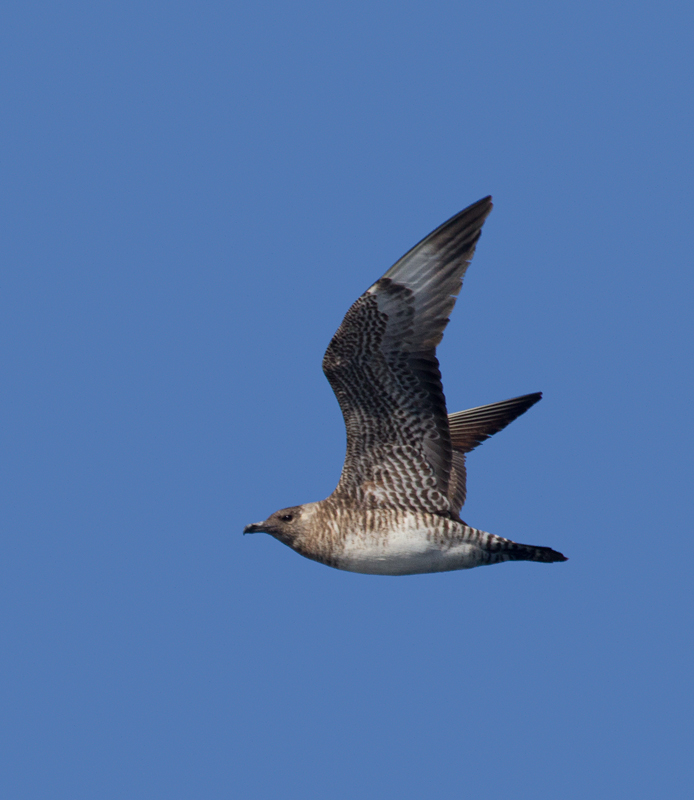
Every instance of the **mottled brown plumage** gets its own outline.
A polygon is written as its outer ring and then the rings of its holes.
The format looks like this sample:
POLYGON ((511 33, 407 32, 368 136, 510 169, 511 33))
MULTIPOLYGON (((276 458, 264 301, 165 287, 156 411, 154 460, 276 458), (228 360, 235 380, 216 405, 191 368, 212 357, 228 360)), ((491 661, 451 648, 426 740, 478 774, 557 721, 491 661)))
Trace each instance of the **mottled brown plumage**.
POLYGON ((447 221, 406 254, 354 303, 328 346, 322 366, 340 404, 347 432, 347 453, 338 486, 328 499, 278 511, 262 523, 247 526, 245 532, 268 532, 303 555, 341 569, 378 574, 404 574, 465 568, 506 560, 565 561, 564 557, 549 548, 522 545, 467 526, 458 516, 466 495, 465 454, 524 412, 542 397, 539 393, 447 415, 436 352, 486 218, 493 206, 487 197, 447 221))

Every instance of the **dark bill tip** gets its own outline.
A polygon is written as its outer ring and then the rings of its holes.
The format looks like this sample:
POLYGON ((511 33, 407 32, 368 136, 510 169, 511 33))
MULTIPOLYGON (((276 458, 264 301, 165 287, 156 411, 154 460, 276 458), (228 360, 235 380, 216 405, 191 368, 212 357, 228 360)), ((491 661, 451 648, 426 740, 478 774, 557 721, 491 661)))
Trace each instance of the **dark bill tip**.
POLYGON ((245 535, 246 534, 258 532, 260 528, 259 524, 248 524, 243 530, 243 534, 245 535))

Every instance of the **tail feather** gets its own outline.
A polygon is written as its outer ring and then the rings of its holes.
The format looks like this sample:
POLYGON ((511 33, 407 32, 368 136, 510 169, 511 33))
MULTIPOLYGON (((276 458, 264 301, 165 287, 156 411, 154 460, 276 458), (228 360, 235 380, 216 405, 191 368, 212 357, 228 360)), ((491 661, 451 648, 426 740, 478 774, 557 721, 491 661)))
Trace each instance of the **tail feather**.
POLYGON ((505 552, 506 560, 524 560, 548 563, 557 562, 561 562, 569 560, 563 554, 548 547, 527 545, 514 543, 514 547, 505 552))
POLYGON ((546 563, 561 562, 569 560, 563 554, 548 547, 522 544, 491 534, 487 534, 483 537, 479 537, 479 543, 489 555, 489 563, 496 563, 504 561, 517 561, 522 560, 546 563))

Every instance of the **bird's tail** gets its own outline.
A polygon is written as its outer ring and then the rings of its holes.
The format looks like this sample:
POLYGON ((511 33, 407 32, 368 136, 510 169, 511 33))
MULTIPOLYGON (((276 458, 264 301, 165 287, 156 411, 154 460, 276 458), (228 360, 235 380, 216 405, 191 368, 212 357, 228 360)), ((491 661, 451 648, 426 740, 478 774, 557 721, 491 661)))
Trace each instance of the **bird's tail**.
POLYGON ((500 553, 503 557, 499 560, 524 560, 548 563, 557 562, 561 562, 569 560, 563 554, 548 547, 528 545, 510 542, 510 547, 500 553))
POLYGON ((548 547, 529 545, 518 543, 511 540, 481 531, 476 531, 479 545, 488 555, 490 564, 505 561, 524 560, 549 563, 569 560, 564 555, 548 547))

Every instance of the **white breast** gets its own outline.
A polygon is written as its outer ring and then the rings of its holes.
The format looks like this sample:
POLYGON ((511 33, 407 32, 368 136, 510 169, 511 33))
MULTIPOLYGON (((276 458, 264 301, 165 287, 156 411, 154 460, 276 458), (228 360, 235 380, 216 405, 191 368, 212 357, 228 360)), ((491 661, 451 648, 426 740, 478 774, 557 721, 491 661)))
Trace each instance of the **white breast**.
POLYGON ((456 570, 478 566, 483 561, 480 548, 471 543, 462 542, 441 548, 436 543, 436 537, 432 528, 422 526, 421 522, 411 518, 391 530, 373 533, 365 530, 350 531, 344 541, 344 550, 338 560, 338 567, 344 570, 370 574, 399 575, 456 570))

